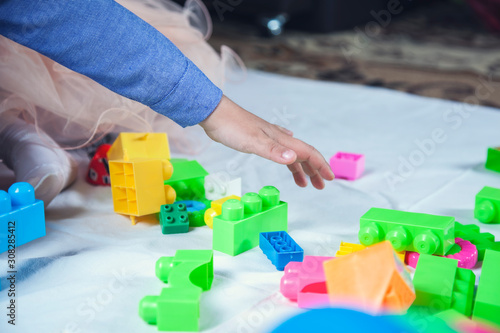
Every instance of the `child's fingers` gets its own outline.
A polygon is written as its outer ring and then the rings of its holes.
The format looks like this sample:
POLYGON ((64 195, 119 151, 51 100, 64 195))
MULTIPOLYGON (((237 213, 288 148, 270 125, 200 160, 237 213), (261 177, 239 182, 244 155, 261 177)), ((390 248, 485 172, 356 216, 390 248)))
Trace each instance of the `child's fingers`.
POLYGON ((314 169, 307 161, 301 163, 302 167, 304 171, 309 177, 313 186, 318 189, 323 189, 325 186, 323 179, 320 175, 316 169, 314 169))
POLYGON ((297 162, 286 166, 288 167, 288 168, 291 172, 295 182, 298 186, 302 187, 306 187, 308 182, 305 174, 300 163, 297 162))
POLYGON ((293 132, 289 130, 286 128, 282 127, 278 125, 273 125, 275 126, 281 131, 286 134, 290 136, 293 136, 293 132))

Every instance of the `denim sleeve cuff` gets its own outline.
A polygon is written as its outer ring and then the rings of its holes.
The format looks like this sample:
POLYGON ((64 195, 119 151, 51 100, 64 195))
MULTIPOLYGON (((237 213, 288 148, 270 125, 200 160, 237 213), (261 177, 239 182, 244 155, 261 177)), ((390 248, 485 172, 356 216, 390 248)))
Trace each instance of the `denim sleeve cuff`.
POLYGON ((175 87, 164 97, 161 100, 149 106, 155 111, 170 118, 182 127, 192 126, 206 119, 212 113, 219 103, 223 95, 221 90, 215 85, 189 60, 187 60, 187 67, 182 77, 175 87))

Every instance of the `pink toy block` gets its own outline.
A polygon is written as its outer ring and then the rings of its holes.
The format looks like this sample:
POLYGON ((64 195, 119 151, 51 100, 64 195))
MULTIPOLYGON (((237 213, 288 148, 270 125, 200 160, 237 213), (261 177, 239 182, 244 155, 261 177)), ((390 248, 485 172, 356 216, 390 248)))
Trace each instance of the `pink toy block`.
POLYGON ((332 257, 314 256, 305 256, 303 262, 290 262, 285 267, 284 274, 281 280, 280 290, 283 295, 293 301, 297 301, 299 308, 315 308, 325 306, 329 304, 329 299, 326 288, 324 269, 322 263, 333 258, 332 257))
POLYGON ((364 170, 365 166, 365 156, 362 154, 356 154, 343 152, 339 152, 330 158, 330 166, 333 172, 337 178, 341 178, 350 180, 354 180, 360 177, 364 170))
MULTIPOLYGON (((475 266, 478 260, 478 251, 475 245, 468 241, 464 240, 460 238, 455 238, 455 243, 460 246, 461 249, 459 253, 444 256, 444 257, 458 260, 458 267, 462 268, 471 269, 475 266)), ((417 263, 420 255, 418 252, 414 252, 408 251, 406 254, 406 261, 409 266, 416 268, 417 263)))

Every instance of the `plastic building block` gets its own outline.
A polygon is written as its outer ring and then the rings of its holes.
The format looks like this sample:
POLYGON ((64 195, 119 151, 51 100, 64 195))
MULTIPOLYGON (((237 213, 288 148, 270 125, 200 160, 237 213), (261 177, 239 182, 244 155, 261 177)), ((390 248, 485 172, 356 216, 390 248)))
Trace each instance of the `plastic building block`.
POLYGON ((473 314, 473 319, 477 319, 480 318, 496 325, 500 327, 500 285, 499 281, 500 277, 500 252, 486 250, 485 254, 477 291, 473 314))
POLYGON ((159 331, 183 331, 194 332, 199 331, 199 322, 200 302, 202 291, 198 288, 163 288, 160 296, 146 296, 140 301, 139 308, 139 316, 150 325, 156 325, 159 331))
POLYGON ((259 246, 263 252, 272 263, 278 270, 283 271, 286 265, 290 262, 302 262, 304 255, 304 251, 289 235, 286 231, 278 231, 276 232, 266 232, 260 233, 259 246))
POLYGON ((486 186, 476 195, 475 203, 474 216, 477 219, 481 222, 486 223, 500 223, 500 189, 495 188, 486 186))
POLYGON ((159 215, 159 220, 163 235, 164 234, 185 233, 189 231, 189 221, 188 212, 185 204, 181 203, 176 203, 172 204, 162 205, 159 215))
POLYGON ((160 280, 166 283, 168 282, 170 287, 188 287, 195 286, 201 288, 204 292, 210 289, 214 277, 213 268, 213 250, 177 250, 174 257, 162 257, 157 261, 155 273, 160 280))
POLYGON ((174 203, 181 203, 185 204, 188 213, 189 225, 191 227, 205 226, 204 215, 207 209, 207 204, 210 204, 210 201, 206 200, 204 202, 192 200, 186 200, 182 201, 177 201, 174 203))
POLYGON ((210 174, 205 177, 205 181, 204 185, 205 191, 205 197, 209 200, 216 200, 232 195, 236 196, 241 197, 241 178, 237 178, 230 180, 220 174, 210 174))
POLYGON ((488 169, 493 171, 500 172, 500 147, 495 147, 497 148, 489 148, 487 154, 487 158, 485 166, 487 170, 488 169))
POLYGON ((213 252, 210 250, 177 250, 175 257, 163 257, 158 260, 156 264, 156 274, 159 279, 164 282, 168 282, 168 286, 162 289, 160 296, 146 296, 140 301, 139 308, 139 315, 148 323, 157 325, 158 330, 163 331, 199 331, 199 312, 201 293, 210 289, 213 279, 213 252))
POLYGON ((390 241, 395 251, 413 251, 425 254, 431 254, 444 255, 455 244, 454 217, 441 216, 419 213, 408 212, 378 208, 372 208, 360 218, 360 230, 358 235, 361 243, 366 246, 372 245, 384 240, 390 241))
POLYGON ((103 144, 99 146, 89 164, 86 180, 89 183, 93 185, 110 186, 109 164, 108 163, 107 153, 112 146, 108 144, 103 144))
POLYGON ((121 214, 130 215, 134 224, 136 223, 133 217, 157 213, 159 212, 162 205, 172 203, 174 198, 169 194, 170 188, 163 185, 163 181, 171 175, 171 166, 168 161, 156 160, 146 160, 120 161, 109 161, 111 181, 111 187, 115 212, 121 214))
POLYGON ((208 208, 205 212, 204 218, 205 224, 211 228, 212 230, 213 226, 213 218, 216 216, 220 215, 222 212, 222 204, 226 201, 230 199, 235 199, 240 200, 241 198, 240 197, 235 195, 231 195, 211 202, 211 208, 208 208))
POLYGON ((208 172, 195 160, 190 161, 182 160, 172 160, 172 163, 174 171, 170 179, 164 181, 164 184, 172 187, 175 191, 177 196, 177 200, 195 200, 199 201, 205 199, 204 179, 208 172))
POLYGON ((500 251, 500 242, 495 242, 495 238, 493 234, 489 233, 481 233, 479 226, 472 224, 466 225, 456 222, 455 225, 455 236, 471 242, 474 246, 475 245, 478 251, 478 261, 482 261, 484 257, 485 250, 490 249, 496 251, 500 251))
MULTIPOLYGON (((349 243, 345 242, 341 242, 339 250, 337 251, 335 256, 337 257, 345 255, 362 250, 366 248, 366 246, 359 244, 349 243)), ((396 252, 396 254, 404 264, 405 260, 406 251, 402 251, 400 252, 396 252)))
POLYGON ((332 305, 345 305, 354 306, 365 311, 377 313, 387 310, 398 312, 405 312, 415 299, 415 294, 409 273, 404 265, 396 255, 390 243, 386 241, 348 255, 339 257, 324 263, 327 289, 332 305))
POLYGON ((364 170, 365 166, 365 156, 362 154, 356 154, 343 152, 339 152, 330 158, 330 166, 333 172, 337 178, 341 178, 350 180, 354 180, 360 177, 364 170))
POLYGON ((440 311, 451 308, 467 316, 471 315, 475 280, 475 275, 471 270, 458 267, 458 261, 454 259, 428 255, 420 255, 416 269, 413 281, 416 292, 416 297, 414 305, 426 306, 435 311, 440 311))
POLYGON ((213 249, 234 256, 258 246, 259 242, 259 235, 261 232, 280 231, 287 231, 287 203, 280 200, 280 192, 274 186, 265 186, 257 193, 248 192, 241 197, 241 201, 234 199, 227 200, 222 206, 222 214, 213 218, 213 249))
POLYGON ((35 192, 33 187, 29 183, 23 182, 19 182, 11 185, 7 192, 0 190, 0 253, 8 251, 41 237, 45 236, 46 232, 45 227, 44 205, 42 201, 35 198, 35 192))
POLYGON ((107 154, 109 161, 116 160, 123 160, 127 161, 137 159, 151 159, 170 160, 170 154, 167 133, 120 133, 119 135, 112 145, 107 154))
MULTIPOLYGON (((449 254, 444 257, 458 260, 458 267, 462 268, 471 269, 475 266, 478 260, 478 252, 476 246, 471 243, 460 238, 456 238, 455 241, 457 245, 460 249, 458 253, 449 254)), ((416 268, 417 264, 420 254, 417 252, 413 252, 407 251, 406 261, 409 266, 416 268)))
POLYGON ((280 287, 280 291, 284 296, 293 301, 297 301, 297 305, 301 308, 313 308, 327 306, 329 305, 329 297, 327 293, 323 263, 332 259, 332 257, 314 256, 305 256, 303 262, 298 262, 292 261, 285 266, 284 274, 281 280, 280 287))

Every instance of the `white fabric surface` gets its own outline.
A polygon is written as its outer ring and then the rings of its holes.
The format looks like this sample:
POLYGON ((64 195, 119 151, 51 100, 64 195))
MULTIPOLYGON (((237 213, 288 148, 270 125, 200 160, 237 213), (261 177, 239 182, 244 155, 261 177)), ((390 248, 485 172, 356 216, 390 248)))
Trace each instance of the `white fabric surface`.
MULTIPOLYGON (((356 242, 360 216, 372 206, 454 216, 459 222, 480 224, 482 232, 491 232, 500 238, 500 225, 484 225, 473 219, 474 195, 485 185, 500 187, 500 175, 483 169, 487 147, 500 145, 500 110, 483 107, 472 107, 454 102, 419 97, 388 90, 351 85, 316 82, 251 71, 246 82, 228 87, 227 94, 243 106, 268 120, 289 128, 300 138, 313 145, 328 158, 339 150, 366 154, 366 169, 362 178, 354 182, 339 180, 328 183, 325 190, 319 192, 311 187, 302 189, 295 186, 286 168, 263 159, 235 152, 214 143, 200 155, 195 157, 210 173, 227 172, 233 177, 242 177, 242 192, 257 191, 264 185, 275 185, 281 192, 281 199, 289 203, 289 233, 308 255, 334 255, 341 241, 356 242), (419 152, 415 140, 429 139, 436 128, 447 138, 425 154, 419 152), (392 186, 387 180, 388 173, 397 174, 399 167, 404 174, 402 181, 392 186), (417 165, 412 172, 404 169, 399 159, 413 160, 417 165)), ((162 235, 158 225, 143 223, 132 226, 127 218, 114 213, 110 189, 88 185, 81 176, 77 183, 57 197, 47 211, 47 235, 17 249, 17 316, 15 329, 6 323, 6 254, 0 255, 2 286, 0 297, 0 332, 156 332, 156 326, 148 326, 138 315, 138 302, 144 295, 158 295, 164 285, 154 275, 155 261, 162 256, 173 256, 178 249, 210 249, 212 231, 207 227, 193 229, 187 234, 162 235)), ((259 247, 235 257, 215 252, 214 257, 215 278, 211 289, 202 296, 200 324, 202 331, 219 332, 264 332, 299 310, 279 293, 279 282, 283 272, 276 271, 259 247)))

